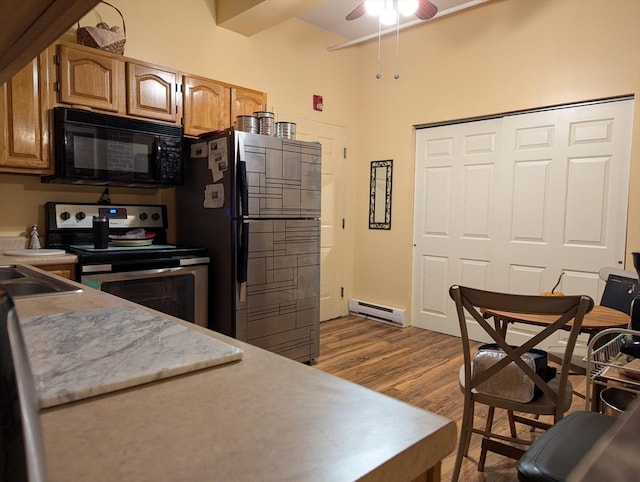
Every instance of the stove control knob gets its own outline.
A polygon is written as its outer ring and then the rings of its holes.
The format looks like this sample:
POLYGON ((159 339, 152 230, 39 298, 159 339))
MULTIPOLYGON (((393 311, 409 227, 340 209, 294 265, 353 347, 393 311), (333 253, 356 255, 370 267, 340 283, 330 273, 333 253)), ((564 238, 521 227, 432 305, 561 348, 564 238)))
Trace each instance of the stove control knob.
POLYGON ((158 221, 160 219, 160 215, 158 213, 154 213, 153 215, 152 213, 152 218, 154 221, 158 221))
POLYGON ((139 218, 143 221, 145 221, 148 217, 147 213, 143 212, 139 215, 139 218))
POLYGON ((60 214, 60 218, 64 221, 68 220, 71 217, 69 212, 65 211, 60 214))
POLYGON ((77 213, 76 214, 75 216, 78 221, 82 221, 86 216, 84 212, 81 211, 77 213))

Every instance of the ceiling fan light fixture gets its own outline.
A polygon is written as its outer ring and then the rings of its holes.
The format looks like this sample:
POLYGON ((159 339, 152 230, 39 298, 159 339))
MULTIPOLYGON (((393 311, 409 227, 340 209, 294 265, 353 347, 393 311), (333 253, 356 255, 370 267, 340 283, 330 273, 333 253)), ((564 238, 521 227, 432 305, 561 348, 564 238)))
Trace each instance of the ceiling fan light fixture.
POLYGON ((367 13, 374 16, 379 16, 382 12, 384 10, 386 1, 384 0, 367 0, 364 2, 365 8, 367 13))
POLYGON ((399 0, 398 5, 399 11, 401 15, 406 16, 414 15, 418 8, 419 4, 419 0, 399 0))
POLYGON ((391 2, 387 2, 387 4, 384 9, 380 14, 380 23, 385 26, 395 25, 397 21, 397 13, 391 2))

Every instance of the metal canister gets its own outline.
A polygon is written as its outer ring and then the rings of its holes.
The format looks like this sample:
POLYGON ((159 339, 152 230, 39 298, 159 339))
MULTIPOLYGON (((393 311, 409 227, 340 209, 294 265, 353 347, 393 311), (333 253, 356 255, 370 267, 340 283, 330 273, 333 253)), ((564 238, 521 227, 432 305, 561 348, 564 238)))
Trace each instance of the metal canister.
POLYGON ((275 117, 273 112, 261 111, 257 111, 252 114, 258 118, 258 130, 260 134, 272 136, 275 135, 275 117))
POLYGON ((250 115, 240 115, 236 117, 235 128, 237 130, 250 133, 257 134, 259 133, 259 129, 258 118, 254 116, 250 115))
POLYGON ((290 139, 296 139, 296 124, 292 122, 276 122, 276 136, 278 137, 290 139))
POLYGON ((615 387, 607 387, 600 394, 600 398, 602 405, 602 412, 610 416, 618 417, 627 410, 630 405, 633 403, 639 394, 615 387))

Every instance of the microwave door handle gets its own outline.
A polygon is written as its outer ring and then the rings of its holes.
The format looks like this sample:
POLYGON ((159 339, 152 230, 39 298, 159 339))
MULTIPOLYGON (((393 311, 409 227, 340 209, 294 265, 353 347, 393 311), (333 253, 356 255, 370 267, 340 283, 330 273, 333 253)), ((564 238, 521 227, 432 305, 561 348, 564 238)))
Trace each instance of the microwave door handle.
POLYGON ((156 137, 153 142, 152 149, 152 154, 153 164, 155 165, 156 173, 157 180, 162 174, 161 169, 161 165, 160 161, 162 152, 162 144, 156 137))

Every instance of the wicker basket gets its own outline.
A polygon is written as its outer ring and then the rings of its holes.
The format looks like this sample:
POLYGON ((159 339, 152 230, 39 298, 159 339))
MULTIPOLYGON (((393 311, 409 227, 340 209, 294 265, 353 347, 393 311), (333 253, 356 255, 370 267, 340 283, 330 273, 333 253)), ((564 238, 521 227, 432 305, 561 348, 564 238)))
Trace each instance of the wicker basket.
POLYGON ((126 40, 126 27, 123 15, 119 9, 109 3, 102 1, 105 4, 116 10, 122 19, 122 32, 118 31, 113 31, 107 28, 103 28, 102 23, 95 27, 81 27, 78 21, 77 38, 77 42, 82 45, 122 55, 124 54, 124 48, 126 40))

